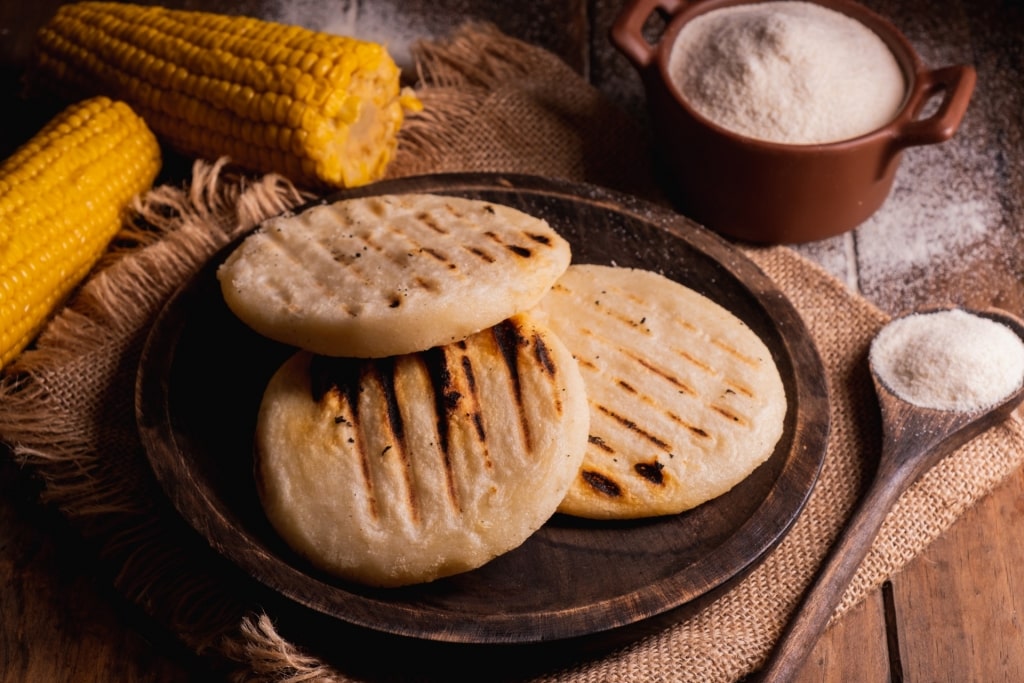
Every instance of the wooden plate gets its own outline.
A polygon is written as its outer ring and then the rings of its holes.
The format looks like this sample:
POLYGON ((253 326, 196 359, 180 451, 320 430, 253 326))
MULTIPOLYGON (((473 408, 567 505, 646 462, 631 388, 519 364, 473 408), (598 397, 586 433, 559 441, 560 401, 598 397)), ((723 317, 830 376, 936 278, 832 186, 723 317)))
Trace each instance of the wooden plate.
POLYGON ((587 522, 557 515, 519 548, 474 571, 421 586, 384 590, 350 584, 320 573, 284 546, 264 518, 254 486, 251 449, 255 415, 266 381, 293 349, 263 339, 242 325, 224 306, 214 272, 227 250, 216 256, 170 301, 155 323, 142 355, 137 384, 137 424, 153 470, 176 509, 214 549, 276 593, 341 625, 436 642, 490 644, 525 644, 557 641, 608 631, 668 614, 743 574, 777 544, 800 512, 815 482, 824 456, 829 425, 826 382, 820 360, 802 321, 789 302, 754 264, 729 244, 678 215, 631 198, 604 190, 530 177, 473 174, 429 176, 386 182, 334 195, 330 199, 379 193, 436 192, 501 202, 546 219, 573 244, 574 261, 642 267, 658 271, 714 299, 740 317, 766 341, 780 369, 790 402, 784 434, 773 456, 750 477, 726 495, 681 515, 626 523, 587 522))

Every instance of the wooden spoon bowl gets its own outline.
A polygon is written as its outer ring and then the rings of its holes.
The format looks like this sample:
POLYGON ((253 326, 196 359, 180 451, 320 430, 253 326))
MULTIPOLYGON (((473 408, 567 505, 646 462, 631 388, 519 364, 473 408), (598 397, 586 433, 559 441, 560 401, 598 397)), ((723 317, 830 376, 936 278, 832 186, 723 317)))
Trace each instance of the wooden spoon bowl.
MULTIPOLYGON (((814 647, 890 510, 902 494, 927 471, 943 458, 985 431, 1007 419, 1024 399, 1024 387, 1018 389, 992 408, 974 412, 949 411, 920 407, 907 401, 892 390, 872 367, 871 372, 881 411, 883 436, 881 455, 872 481, 804 596, 794 616, 784 630, 773 652, 761 670, 747 680, 768 681, 791 681, 814 647)), ((1002 323, 1024 340, 1024 321, 1001 310, 967 312, 1002 323)))

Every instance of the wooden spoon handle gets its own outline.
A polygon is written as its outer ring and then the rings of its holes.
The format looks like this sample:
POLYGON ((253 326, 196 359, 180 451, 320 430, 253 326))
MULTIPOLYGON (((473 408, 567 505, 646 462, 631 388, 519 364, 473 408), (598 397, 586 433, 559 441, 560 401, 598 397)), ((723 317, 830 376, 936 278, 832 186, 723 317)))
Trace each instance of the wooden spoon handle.
POLYGON ((767 682, 786 682, 793 679, 811 652, 876 536, 888 513, 909 482, 890 478, 884 480, 876 477, 858 505, 843 531, 831 549, 825 561, 777 643, 774 650, 760 672, 754 674, 747 680, 767 682))
MULTIPOLYGON (((948 454, 982 432, 1005 419, 1024 401, 1024 388, 1019 388, 999 405, 979 412, 946 411, 916 406, 897 395, 872 372, 883 420, 883 442, 877 470, 871 483, 811 584, 762 669, 748 677, 747 681, 787 682, 793 679, 815 646, 889 512, 902 493, 920 476, 948 454)), ((980 313, 1008 326, 1024 339, 1024 321, 1003 312, 990 311, 980 313)))

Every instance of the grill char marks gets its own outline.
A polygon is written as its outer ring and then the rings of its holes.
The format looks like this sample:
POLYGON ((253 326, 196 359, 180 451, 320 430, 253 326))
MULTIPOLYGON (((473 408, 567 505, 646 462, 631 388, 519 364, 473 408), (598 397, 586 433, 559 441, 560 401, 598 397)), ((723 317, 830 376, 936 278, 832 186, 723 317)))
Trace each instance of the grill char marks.
POLYGON ((662 366, 653 363, 636 353, 628 349, 622 349, 623 354, 629 357, 650 372, 659 376, 670 383, 682 393, 695 397, 698 393, 678 376, 665 370, 662 366))
MULTIPOLYGON (((359 359, 333 358, 314 355, 310 363, 310 384, 313 401, 321 405, 327 405, 331 395, 336 395, 349 406, 351 417, 348 421, 356 436, 355 440, 358 445, 365 485, 372 493, 374 464, 370 457, 399 459, 400 465, 397 469, 405 480, 403 489, 408 492, 407 509, 413 522, 419 520, 418 503, 412 481, 412 465, 405 441, 405 424, 396 390, 396 358, 386 358, 369 361, 359 359), (368 454, 363 444, 367 443, 367 428, 359 407, 360 394, 371 384, 378 386, 384 404, 375 407, 383 412, 386 444, 378 453, 368 454)), ((374 505, 373 515, 377 517, 379 512, 374 505)))
POLYGON ((333 420, 336 425, 343 425, 353 432, 349 438, 350 446, 358 455, 363 483, 368 493, 370 515, 375 519, 379 518, 379 510, 375 494, 370 463, 367 457, 365 443, 360 426, 359 409, 359 389, 365 369, 360 360, 341 358, 330 358, 313 355, 310 364, 310 377, 311 395, 313 402, 319 405, 330 405, 332 396, 336 397, 339 409, 333 420), (348 414, 347 418, 344 412, 347 408, 348 414))
POLYGON ((370 214, 378 218, 383 218, 387 213, 387 204, 379 198, 372 197, 367 200, 366 208, 370 214))
POLYGON ((414 284, 419 288, 431 292, 435 292, 440 291, 439 283, 435 280, 425 278, 421 276, 417 276, 414 280, 414 284))
POLYGON ((519 369, 519 360, 518 356, 519 348, 527 343, 520 327, 511 320, 506 320, 492 328, 491 332, 507 368, 514 393, 514 398, 517 406, 522 406, 523 402, 522 384, 519 369))
POLYGON ((440 263, 444 264, 450 271, 458 268, 457 264, 449 260, 445 255, 435 248, 425 246, 421 248, 421 252, 427 254, 440 263))
POLYGON ((416 352, 373 359, 319 356, 303 350, 292 355, 271 378, 260 407, 254 443, 260 498, 271 524, 288 544, 324 571, 371 586, 404 586, 470 570, 516 547, 549 520, 580 471, 589 419, 584 382, 568 349, 542 322, 524 313, 495 329, 489 327, 462 340, 416 352))
POLYGON ((416 214, 416 218, 426 227, 430 230, 440 235, 447 235, 450 231, 429 212, 425 211, 416 214))
POLYGON ((737 360, 755 369, 761 367, 761 363, 757 358, 753 358, 742 353, 733 346, 718 338, 711 339, 712 344, 737 360))
POLYGON ((709 407, 718 414, 725 418, 725 419, 736 423, 745 427, 749 425, 749 421, 735 412, 723 406, 715 404, 713 404, 709 407))
POLYGON ((514 236, 520 238, 526 244, 509 242, 502 238, 502 236, 492 231, 483 233, 489 238, 497 244, 517 256, 524 259, 530 259, 534 256, 536 247, 530 245, 540 245, 545 248, 550 247, 552 242, 549 236, 538 233, 534 233, 526 231, 518 233, 514 236))
POLYGON ((327 357, 314 355, 310 363, 310 377, 311 397, 314 403, 322 403, 327 393, 336 390, 350 405, 354 421, 358 423, 358 399, 359 387, 364 370, 363 362, 357 359, 327 357))
POLYGON ((405 439, 405 426, 395 389, 395 379, 396 363, 393 357, 381 358, 375 363, 369 365, 375 373, 383 391, 384 400, 391 434, 394 438, 395 446, 399 448, 405 439))
MULTIPOLYGON (((550 350, 544 340, 540 335, 534 335, 532 339, 532 344, 535 356, 547 376, 550 383, 555 385, 558 381, 557 373, 558 375, 557 365, 553 360, 550 350)), ((564 407, 561 396, 556 395, 554 401, 554 409, 557 415, 561 415, 564 411, 564 407)))
POLYGON ((709 298, 665 276, 647 270, 574 263, 538 305, 540 313, 573 354, 586 384, 591 416, 589 439, 582 471, 560 508, 563 513, 601 519, 632 518, 678 513, 724 493, 771 455, 782 431, 787 399, 778 371, 770 361, 770 350, 743 321, 709 298))
MULTIPOLYGON (((469 394, 476 399, 477 395, 477 385, 475 373, 471 359, 467 356, 463 356, 461 360, 461 364, 465 380, 469 390, 469 394)), ((477 409, 472 411, 471 415, 477 437, 481 443, 486 443, 486 431, 481 410, 477 409)), ((478 399, 474 403, 479 404, 478 399)), ((464 344, 461 348, 465 349, 464 344)))
POLYGON ((665 466, 657 460, 650 462, 642 462, 634 465, 634 471, 644 479, 655 485, 663 486, 665 484, 663 471, 665 466))
POLYGON ((418 524, 421 520, 420 507, 416 488, 413 484, 413 465, 405 438, 405 423, 396 389, 396 376, 398 359, 389 356, 367 364, 368 370, 366 376, 368 380, 378 382, 383 397, 384 407, 387 417, 385 424, 389 443, 380 451, 379 458, 397 458, 400 463, 399 471, 404 478, 404 489, 407 493, 406 506, 412 521, 418 524))
POLYGON ((556 373, 556 367, 551 357, 550 352, 542 338, 538 335, 534 335, 533 342, 534 354, 547 374, 552 378, 556 373))
POLYGON ((444 349, 437 347, 421 354, 420 357, 430 378, 434 399, 435 422, 438 436, 438 444, 446 475, 447 489, 450 502, 453 508, 461 511, 461 507, 451 453, 451 422, 459 409, 464 397, 455 384, 455 379, 449 368, 449 359, 444 349))
POLYGON ((666 451, 670 448, 669 444, 657 436, 643 429, 634 421, 622 415, 603 405, 597 405, 596 408, 602 413, 625 429, 643 438, 660 449, 666 451))
POLYGON ((482 248, 477 246, 468 245, 463 247, 467 251, 486 263, 494 263, 498 260, 482 248))
MULTIPOLYGON (((529 418, 527 416, 520 364, 520 351, 530 349, 547 376, 549 383, 556 384, 558 380, 556 366, 553 362, 550 352, 542 338, 537 335, 526 336, 520 322, 511 317, 490 329, 507 369, 517 412, 525 443, 530 450, 534 447, 529 418)), ((553 407, 557 414, 561 415, 564 409, 560 399, 556 398, 553 407)))
MULTIPOLYGON (((356 432, 361 445, 368 440, 367 429, 372 424, 385 435, 386 445, 380 453, 361 453, 367 486, 372 482, 371 469, 379 466, 372 456, 400 462, 405 490, 409 492, 408 509, 412 521, 419 522, 418 505, 415 495, 415 457, 437 457, 443 462, 448 498, 453 509, 461 510, 453 451, 453 430, 462 421, 465 437, 476 441, 475 448, 485 469, 493 467, 488 452, 486 421, 480 390, 477 363, 496 357, 500 359, 504 377, 526 448, 532 448, 531 426, 525 405, 523 362, 539 368, 552 384, 558 381, 559 370, 550 350, 541 335, 525 331, 515 318, 505 321, 487 331, 491 340, 479 339, 473 344, 480 347, 480 355, 464 341, 414 354, 370 360, 313 356, 310 367, 312 400, 324 406, 332 394, 349 407, 350 416, 335 420, 356 432), (432 396, 433 425, 436 430, 436 453, 413 454, 409 452, 406 437, 407 424, 403 416, 401 382, 395 375, 411 371, 414 363, 427 378, 432 396), (372 408, 375 419, 360 414, 360 395, 372 386, 378 387, 371 395, 380 395, 381 404, 372 408), (530 353, 534 359, 528 361, 523 353, 530 353)), ((565 410, 560 398, 555 396, 553 408, 558 415, 565 410)))
MULTIPOLYGON (((669 371, 666 366, 652 361, 628 346, 623 346, 612 339, 603 336, 588 328, 580 328, 578 333, 590 337, 596 344, 605 346, 640 366, 640 374, 649 373, 657 376, 674 387, 678 392, 691 398, 704 400, 696 390, 678 374, 669 371)), ((604 406, 598 406, 598 410, 627 429, 658 446, 668 453, 671 446, 666 441, 641 429, 631 420, 625 419, 615 411, 604 406)), ((689 423, 674 412, 661 407, 668 420, 685 428, 695 437, 705 440, 713 437, 705 426, 689 423)), ((748 428, 751 423, 742 413, 720 404, 706 402, 707 408, 729 421, 748 428)), ((716 372, 706 361, 681 348, 674 348, 672 353, 699 372, 710 374, 716 372)), ((740 352, 730 345, 718 339, 711 339, 710 343, 733 358, 747 365, 758 368, 758 361, 740 352)), ((730 387, 730 392, 752 400, 757 398, 748 388, 729 378, 722 378, 730 387)), ((640 394, 628 380, 620 378, 611 380, 614 384, 627 393, 651 403, 649 397, 640 394)), ((649 332, 633 324, 631 315, 608 307, 603 312, 645 333, 649 332)), ((604 372, 587 359, 580 359, 580 366, 592 372, 604 372)), ((699 332, 697 327, 682 319, 675 320, 681 328, 699 332)), ((600 443, 600 449, 612 455, 616 451, 599 437, 595 437, 600 443)), ((637 469, 637 474, 649 480, 644 473, 637 469)), ((562 292, 569 292, 564 285, 559 284, 562 292)))
POLYGON ((616 482, 604 475, 593 470, 587 469, 582 469, 580 475, 583 480, 590 488, 599 493, 611 498, 618 498, 622 496, 622 489, 616 482))
POLYGON ((402 355, 449 343, 533 307, 570 263, 570 246, 545 221, 508 206, 465 198, 426 194, 403 194, 355 198, 317 205, 297 213, 268 219, 228 256, 217 273, 229 309, 261 335, 322 355, 366 358, 402 355))
POLYGON ((447 364, 446 354, 439 348, 435 348, 423 353, 426 368, 431 380, 435 402, 436 424, 440 449, 444 453, 445 461, 450 463, 450 440, 449 417, 457 408, 462 396, 454 386, 452 376, 447 364))

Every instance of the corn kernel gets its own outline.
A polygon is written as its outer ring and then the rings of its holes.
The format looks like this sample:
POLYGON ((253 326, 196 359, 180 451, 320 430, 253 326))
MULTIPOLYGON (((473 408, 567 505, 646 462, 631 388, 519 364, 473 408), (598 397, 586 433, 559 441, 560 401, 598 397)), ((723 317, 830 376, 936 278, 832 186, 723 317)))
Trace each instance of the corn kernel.
POLYGON ((0 356, 0 368, 5 366, 26 347, 54 310, 88 272, 121 226, 122 213, 133 196, 149 188, 160 167, 160 150, 152 133, 127 105, 101 97, 80 102, 66 109, 0 165, 0 356))
POLYGON ((236 163, 254 170, 287 172, 295 182, 321 186, 346 186, 366 183, 381 177, 394 154, 405 113, 421 106, 410 90, 399 96, 399 70, 382 45, 251 18, 123 3, 88 1, 64 4, 36 36, 36 75, 43 82, 89 94, 106 94, 124 98, 151 124, 155 132, 186 154, 208 158, 229 154, 236 163), (277 153, 267 154, 254 140, 273 146, 277 153), (336 157, 329 165, 316 165, 309 160, 336 157), (273 124, 277 126, 271 133, 251 128, 273 124), (336 133, 324 134, 324 121, 330 121, 336 133), (357 126, 355 135, 340 130, 344 125, 357 126), (224 116, 253 122, 242 127, 224 116), (228 139, 240 133, 244 145, 228 139), (359 106, 364 99, 373 106, 359 106), (291 128, 285 135, 279 127, 291 128))

